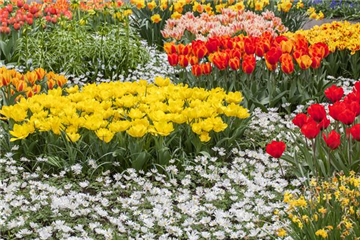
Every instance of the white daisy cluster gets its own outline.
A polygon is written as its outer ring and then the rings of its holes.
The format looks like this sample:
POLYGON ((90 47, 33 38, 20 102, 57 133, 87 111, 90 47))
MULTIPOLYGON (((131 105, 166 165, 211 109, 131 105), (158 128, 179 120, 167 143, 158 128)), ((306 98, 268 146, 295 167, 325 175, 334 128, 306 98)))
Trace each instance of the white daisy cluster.
MULTIPOLYGON (((164 239, 273 239, 278 228, 283 227, 274 211, 285 209, 281 196, 284 191, 293 188, 279 171, 278 164, 261 151, 256 151, 232 149, 233 160, 229 165, 216 157, 206 156, 199 156, 183 169, 168 165, 165 171, 152 170, 146 173, 138 173, 132 169, 113 175, 106 171, 94 180, 83 179, 78 175, 81 170, 80 166, 76 165, 58 174, 46 175, 39 169, 32 173, 25 170, 26 158, 21 164, 14 161, 10 152, 0 160, 0 218, 0 238, 23 239, 164 239), (70 173, 73 177, 69 178, 70 173)), ((225 153, 225 149, 213 149, 222 157, 225 153)))

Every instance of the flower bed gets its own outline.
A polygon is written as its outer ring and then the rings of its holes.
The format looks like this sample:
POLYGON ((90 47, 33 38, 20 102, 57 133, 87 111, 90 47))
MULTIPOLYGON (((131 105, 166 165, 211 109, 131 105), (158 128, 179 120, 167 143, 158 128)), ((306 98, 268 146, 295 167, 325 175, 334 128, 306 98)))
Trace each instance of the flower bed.
POLYGON ((333 76, 344 76, 356 79, 360 77, 359 69, 360 59, 360 45, 358 40, 360 37, 360 23, 353 24, 349 22, 339 22, 335 21, 331 23, 322 24, 321 26, 316 26, 308 30, 299 30, 294 33, 286 33, 287 36, 292 36, 295 34, 301 34, 305 36, 310 43, 324 43, 328 45, 330 52, 332 52, 327 59, 328 63, 329 63, 327 69, 328 73, 333 76))
POLYGON ((174 39, 183 42, 187 42, 192 40, 200 40, 205 41, 212 38, 227 36, 233 37, 240 32, 253 37, 260 37, 264 32, 268 32, 272 36, 276 36, 287 31, 286 27, 281 23, 281 19, 275 16, 273 12, 268 11, 264 12, 260 15, 258 15, 250 11, 235 11, 231 9, 223 9, 221 14, 213 15, 206 13, 201 14, 198 18, 194 14, 189 12, 177 19, 169 19, 166 23, 164 30, 161 32, 165 39, 171 38, 170 40, 174 39))
MULTIPOLYGON (((68 153, 94 148, 103 149, 93 153, 89 152, 82 158, 99 157, 111 149, 120 151, 112 155, 117 158, 121 169, 129 165, 128 158, 132 159, 130 166, 140 169, 145 168, 154 161, 161 165, 166 165, 171 157, 176 157, 171 153, 180 145, 184 145, 179 151, 199 153, 203 148, 202 142, 208 142, 214 138, 210 145, 219 147, 225 144, 236 144, 235 137, 239 138, 245 125, 241 120, 249 117, 248 110, 239 105, 242 100, 241 92, 231 92, 227 94, 221 89, 216 89, 209 91, 199 88, 190 89, 186 86, 170 84, 170 80, 159 77, 155 79, 156 86, 143 81, 132 83, 124 83, 116 82, 86 85, 80 92, 78 86, 65 89, 63 94, 61 88, 52 90, 47 94, 40 94, 26 100, 24 99, 12 106, 4 106, 0 111, 3 119, 7 119, 9 123, 6 127, 11 135, 9 142, 22 140, 22 147, 18 150, 23 154, 27 152, 26 147, 32 146, 32 142, 38 142, 38 146, 31 149, 31 155, 51 154, 47 146, 57 143, 57 148, 73 149, 68 153), (215 142, 226 136, 232 138, 226 141, 215 142)), ((3 143, 10 148, 13 144, 3 143)), ((79 154, 75 154, 70 157, 75 158, 79 154)))
POLYGON ((360 136, 360 81, 342 76, 359 76, 359 62, 356 39, 357 24, 335 23, 312 29, 301 34, 297 31, 307 18, 320 19, 325 15, 308 6, 308 2, 287 0, 159 1, 133 0, 129 3, 99 0, 25 4, 23 0, 0 0, 0 90, 0 239, 162 239, 247 239, 251 240, 356 239, 360 237, 358 219, 360 136), (161 33, 166 23, 176 25, 172 32, 177 41, 165 43, 161 33), (337 35, 349 39, 347 43, 336 40, 337 35), (285 27, 294 32, 281 35, 285 27), (208 25, 204 20, 214 20, 208 25))

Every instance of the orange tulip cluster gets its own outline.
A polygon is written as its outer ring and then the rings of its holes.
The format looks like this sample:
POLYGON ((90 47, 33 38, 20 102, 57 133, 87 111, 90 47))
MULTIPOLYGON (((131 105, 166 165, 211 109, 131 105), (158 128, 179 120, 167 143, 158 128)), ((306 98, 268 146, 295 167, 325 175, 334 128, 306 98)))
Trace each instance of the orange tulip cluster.
MULTIPOLYGON (((47 89, 52 89, 56 87, 62 87, 67 83, 67 79, 63 75, 59 75, 52 72, 47 73, 44 69, 40 68, 33 71, 22 74, 13 69, 10 70, 4 67, 0 68, 0 88, 5 88, 10 89, 11 96, 17 92, 24 92, 24 96, 31 97, 36 94, 39 94, 43 86, 47 89)), ((6 94, 9 91, 5 90, 6 94)))
POLYGON ((315 69, 320 67, 322 59, 326 57, 329 53, 328 46, 323 43, 317 43, 309 46, 307 39, 302 35, 297 35, 293 38, 288 38, 284 36, 273 37, 270 33, 266 32, 259 37, 250 37, 241 35, 232 38, 228 37, 219 37, 211 38, 206 42, 199 40, 193 42, 187 45, 171 43, 165 43, 164 48, 168 55, 168 61, 171 66, 175 66, 179 65, 184 69, 190 64, 192 67, 192 72, 194 76, 208 75, 212 70, 212 65, 221 70, 231 69, 237 71, 241 68, 244 73, 251 74, 255 69, 257 58, 265 61, 267 69, 273 71, 277 68, 280 61, 281 69, 284 73, 291 74, 295 71, 294 60, 301 69, 305 70, 311 67, 315 69))

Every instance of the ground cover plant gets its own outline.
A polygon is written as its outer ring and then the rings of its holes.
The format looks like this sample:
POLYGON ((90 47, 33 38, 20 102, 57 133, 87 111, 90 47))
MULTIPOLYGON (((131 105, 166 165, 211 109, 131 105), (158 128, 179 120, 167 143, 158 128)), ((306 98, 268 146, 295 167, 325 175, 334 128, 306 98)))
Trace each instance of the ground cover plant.
MULTIPOLYGON (((360 238, 359 226, 360 132, 358 116, 360 112, 358 61, 358 24, 339 21, 303 30, 305 22, 316 23, 331 13, 310 1, 296 0, 241 0, 211 1, 182 0, 80 1, 44 1, 0 0, 0 240, 15 239, 159 239, 163 240, 184 239, 316 240, 325 239, 339 240, 360 238)), ((333 11, 352 12, 346 8, 333 11)))

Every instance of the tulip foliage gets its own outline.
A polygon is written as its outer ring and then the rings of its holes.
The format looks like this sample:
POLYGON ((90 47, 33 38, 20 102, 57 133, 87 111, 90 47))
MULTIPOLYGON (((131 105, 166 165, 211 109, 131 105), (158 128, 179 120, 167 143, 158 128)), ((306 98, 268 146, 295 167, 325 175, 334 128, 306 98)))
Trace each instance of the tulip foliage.
POLYGON ((3 126, 11 133, 1 145, 3 149, 11 149, 13 145, 21 142, 19 152, 29 157, 44 155, 49 156, 55 153, 58 157, 71 160, 67 164, 74 164, 78 159, 91 157, 103 162, 110 161, 118 161, 120 170, 130 167, 138 169, 146 169, 155 164, 166 165, 171 158, 180 158, 188 154, 198 154, 203 151, 211 152, 211 147, 234 146, 241 138, 249 116, 248 110, 239 105, 243 98, 240 92, 231 92, 227 93, 222 89, 218 88, 210 90, 170 84, 170 80, 157 77, 155 81, 156 85, 149 84, 145 81, 130 83, 113 82, 87 85, 81 90, 77 86, 67 89, 63 92, 61 88, 53 89, 47 94, 36 95, 27 99, 23 98, 16 104, 12 106, 4 106, 0 111, 2 118, 7 120, 10 124, 3 126))
POLYGON ((273 37, 270 32, 265 32, 259 37, 251 37, 240 35, 232 38, 228 37, 219 37, 211 38, 207 41, 196 40, 187 45, 171 43, 165 43, 164 48, 168 55, 169 65, 183 69, 181 81, 192 86, 199 86, 208 88, 221 87, 230 90, 241 90, 248 101, 248 105, 277 107, 284 103, 291 103, 293 107, 312 97, 321 97, 326 85, 320 62, 329 54, 328 45, 320 43, 309 45, 305 37, 297 34, 294 38, 288 38, 284 36, 273 37))
POLYGON ((307 113, 300 113, 296 115, 292 122, 297 126, 302 136, 297 138, 295 142, 300 150, 288 155, 283 156, 283 159, 292 164, 297 175, 302 177, 310 175, 314 177, 324 177, 329 178, 336 172, 343 172, 348 175, 351 171, 359 172, 360 154, 360 123, 358 117, 360 114, 360 82, 356 82, 352 92, 344 97, 344 92, 342 88, 334 85, 325 90, 325 95, 331 103, 328 107, 328 112, 323 105, 317 104, 313 104, 307 108, 307 113))

